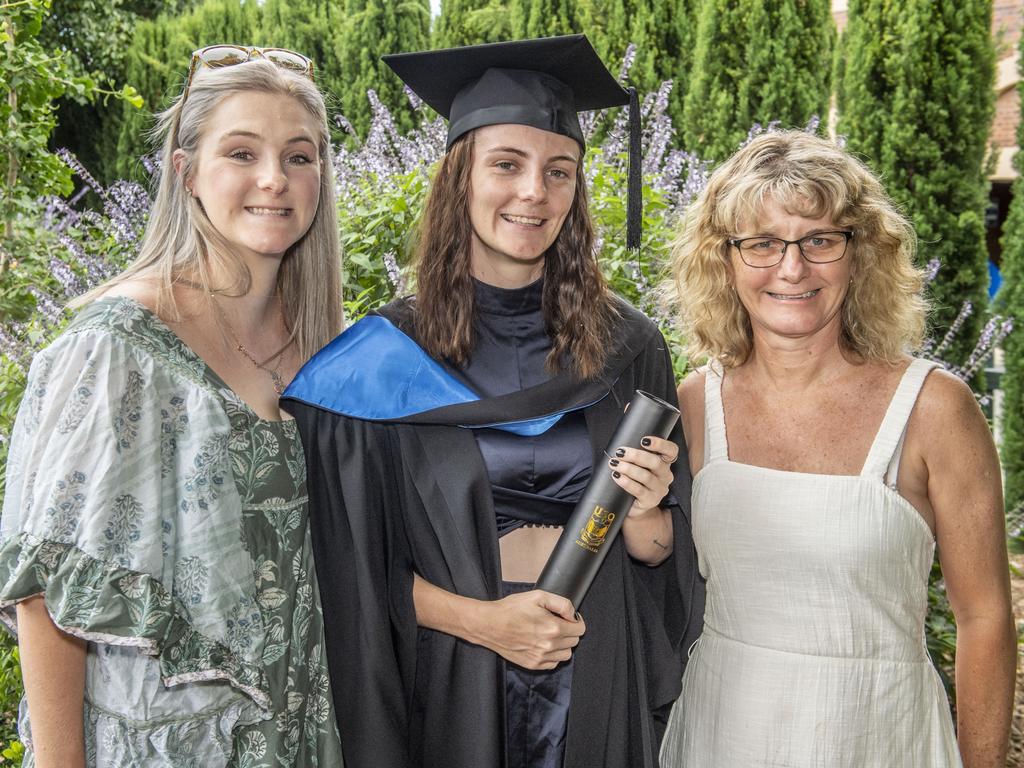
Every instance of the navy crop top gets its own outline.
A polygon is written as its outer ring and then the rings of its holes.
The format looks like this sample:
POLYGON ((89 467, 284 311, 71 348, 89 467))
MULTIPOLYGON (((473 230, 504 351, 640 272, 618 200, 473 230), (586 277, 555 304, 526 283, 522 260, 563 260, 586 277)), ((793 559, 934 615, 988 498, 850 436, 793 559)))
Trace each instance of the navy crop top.
MULTIPOLYGON (((533 437, 516 435, 502 430, 474 429, 493 492, 499 537, 526 524, 564 525, 588 483, 592 468, 592 452, 583 410, 566 413, 557 423, 543 434, 533 437)), ((474 391, 485 397, 498 396, 540 384, 551 378, 544 364, 552 343, 546 331, 542 309, 543 283, 542 279, 520 289, 502 289, 475 280, 477 317, 475 325, 476 339, 468 364, 458 372, 474 391)))

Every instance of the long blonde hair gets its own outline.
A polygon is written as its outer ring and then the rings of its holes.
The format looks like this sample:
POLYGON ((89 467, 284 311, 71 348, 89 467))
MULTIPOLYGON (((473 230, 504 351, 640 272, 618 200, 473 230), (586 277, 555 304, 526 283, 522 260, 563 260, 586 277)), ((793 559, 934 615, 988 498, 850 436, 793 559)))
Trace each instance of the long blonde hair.
POLYGON ((262 59, 238 65, 197 71, 184 102, 181 96, 158 116, 154 136, 159 142, 156 192, 137 259, 115 278, 71 302, 71 307, 82 306, 125 281, 143 279, 156 284, 155 312, 163 318, 177 319, 181 316, 174 294, 175 284, 190 282, 209 296, 215 290, 243 296, 250 288, 251 276, 247 267, 231 250, 209 221, 198 200, 187 191, 184 180, 193 172, 198 148, 211 113, 230 95, 250 91, 291 96, 315 118, 320 169, 319 204, 308 232, 286 252, 276 278, 285 319, 302 360, 309 358, 340 331, 342 323, 340 261, 333 166, 324 98, 318 89, 308 78, 262 59), (213 264, 234 277, 232 286, 212 284, 213 264), (180 175, 173 168, 172 157, 179 148, 185 155, 180 175))
POLYGON ((841 312, 841 344, 866 360, 893 362, 922 344, 928 305, 923 296, 924 272, 913 264, 917 239, 911 224, 890 199, 878 178, 861 162, 829 140, 798 131, 778 131, 756 137, 715 170, 702 193, 687 212, 672 244, 671 279, 666 287, 694 358, 710 357, 728 368, 744 363, 752 349, 752 332, 749 317, 730 284, 728 239, 736 234, 744 222, 756 221, 769 199, 789 210, 809 218, 830 218, 838 228, 854 230, 846 257, 851 260, 851 283, 841 312))

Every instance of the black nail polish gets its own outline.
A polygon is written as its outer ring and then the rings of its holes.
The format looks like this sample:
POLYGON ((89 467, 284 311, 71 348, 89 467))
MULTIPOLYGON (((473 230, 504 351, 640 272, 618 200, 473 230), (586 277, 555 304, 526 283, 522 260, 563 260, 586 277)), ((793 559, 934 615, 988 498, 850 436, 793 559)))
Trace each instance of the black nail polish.
POLYGON ((625 453, 625 449, 623 448, 618 448, 615 452, 615 456, 618 457, 624 457, 625 453))
POLYGON ((641 441, 641 445, 644 447, 648 447, 650 446, 652 442, 650 438, 648 437, 644 437, 641 441))
POLYGON ((621 477, 621 473, 617 471, 613 471, 611 475, 615 478, 619 478, 621 477))
POLYGON ((619 462, 618 459, 613 459, 609 461, 610 466, 614 467, 618 466, 619 462))

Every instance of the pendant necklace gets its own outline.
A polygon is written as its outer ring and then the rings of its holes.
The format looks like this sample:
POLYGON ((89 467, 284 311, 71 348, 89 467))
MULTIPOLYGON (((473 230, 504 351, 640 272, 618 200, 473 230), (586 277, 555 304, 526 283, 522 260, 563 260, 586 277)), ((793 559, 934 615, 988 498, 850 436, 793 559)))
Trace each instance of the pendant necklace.
POLYGON ((217 301, 215 294, 211 292, 210 295, 219 316, 222 324, 227 330, 238 352, 244 356, 254 367, 264 372, 270 376, 274 390, 277 395, 282 395, 286 387, 284 380, 280 373, 280 368, 283 361, 283 355, 292 342, 292 338, 276 353, 262 363, 253 356, 240 341, 227 320, 225 313, 217 301), (275 360, 276 364, 271 368, 270 364, 275 360))

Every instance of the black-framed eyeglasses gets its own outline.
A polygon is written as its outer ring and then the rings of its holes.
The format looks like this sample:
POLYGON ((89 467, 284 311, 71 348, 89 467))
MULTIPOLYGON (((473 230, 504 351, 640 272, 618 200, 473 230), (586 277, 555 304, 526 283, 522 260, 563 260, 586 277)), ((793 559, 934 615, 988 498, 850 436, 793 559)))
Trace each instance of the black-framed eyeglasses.
POLYGON ((220 68, 245 63, 254 58, 263 58, 283 68, 290 70, 314 80, 314 65, 312 60, 302 54, 287 49, 244 46, 229 44, 220 44, 205 47, 194 51, 192 55, 186 84, 182 98, 183 102, 187 96, 196 70, 202 65, 211 68, 220 68))
POLYGON ((787 247, 795 244, 804 259, 812 263, 828 263, 837 261, 845 255, 849 242, 855 234, 851 231, 840 230, 813 233, 797 240, 787 240, 780 238, 758 236, 727 240, 728 244, 737 248, 744 263, 753 268, 768 268, 776 266, 783 260, 787 247))

